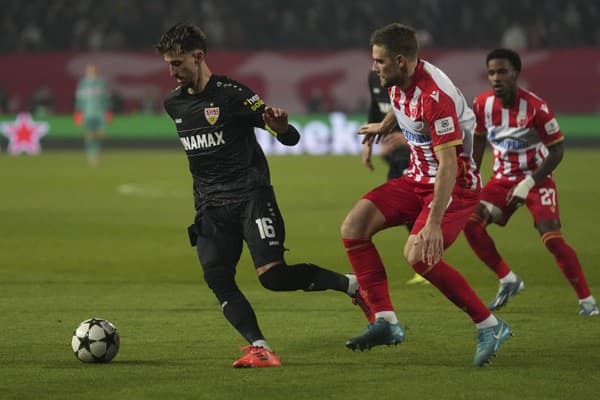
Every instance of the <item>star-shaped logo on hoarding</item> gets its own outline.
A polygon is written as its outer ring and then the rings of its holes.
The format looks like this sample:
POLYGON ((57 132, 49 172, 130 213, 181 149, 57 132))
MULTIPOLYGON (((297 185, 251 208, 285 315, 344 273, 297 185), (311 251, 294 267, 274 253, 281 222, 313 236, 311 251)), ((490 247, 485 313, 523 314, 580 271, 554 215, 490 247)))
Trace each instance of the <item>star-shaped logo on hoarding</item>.
POLYGON ((0 131, 9 139, 8 148, 9 153, 14 154, 26 153, 31 154, 39 154, 41 150, 40 141, 43 136, 47 134, 49 127, 48 122, 38 122, 34 121, 29 113, 20 113, 14 122, 4 122, 0 124, 0 131))

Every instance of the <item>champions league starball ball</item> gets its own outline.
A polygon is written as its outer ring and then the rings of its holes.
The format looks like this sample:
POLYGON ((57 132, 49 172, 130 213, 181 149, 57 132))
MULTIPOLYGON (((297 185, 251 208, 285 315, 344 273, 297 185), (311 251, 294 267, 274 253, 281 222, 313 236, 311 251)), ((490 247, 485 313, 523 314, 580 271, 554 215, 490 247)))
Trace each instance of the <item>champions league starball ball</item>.
POLYGON ((75 330, 73 334, 71 343, 73 352, 78 359, 85 363, 106 363, 111 361, 116 355, 120 346, 120 337, 117 328, 110 322, 106 320, 98 318, 91 318, 81 323, 75 330))

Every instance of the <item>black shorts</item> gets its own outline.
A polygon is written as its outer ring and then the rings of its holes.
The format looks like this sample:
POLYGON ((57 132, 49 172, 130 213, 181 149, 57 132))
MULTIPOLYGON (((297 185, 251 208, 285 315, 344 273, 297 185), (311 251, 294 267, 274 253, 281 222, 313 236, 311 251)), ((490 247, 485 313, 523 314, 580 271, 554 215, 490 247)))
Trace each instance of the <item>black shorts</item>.
POLYGON ((216 207, 206 208, 197 214, 193 228, 197 236, 195 243, 200 262, 203 267, 219 265, 235 269, 241 255, 244 240, 246 242, 256 268, 272 262, 283 260, 285 233, 284 222, 277 204, 272 188, 265 188, 256 192, 247 200, 238 203, 216 207))

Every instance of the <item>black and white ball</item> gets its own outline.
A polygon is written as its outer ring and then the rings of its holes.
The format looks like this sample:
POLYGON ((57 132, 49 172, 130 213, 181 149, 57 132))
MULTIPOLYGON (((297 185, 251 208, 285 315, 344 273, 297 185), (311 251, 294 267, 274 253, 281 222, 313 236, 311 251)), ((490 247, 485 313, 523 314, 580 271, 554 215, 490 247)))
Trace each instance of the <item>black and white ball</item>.
POLYGON ((87 363, 106 363, 111 361, 116 355, 119 349, 120 343, 120 337, 117 328, 110 322, 106 320, 97 318, 91 318, 81 323, 74 332, 71 345, 75 356, 81 361, 87 363))

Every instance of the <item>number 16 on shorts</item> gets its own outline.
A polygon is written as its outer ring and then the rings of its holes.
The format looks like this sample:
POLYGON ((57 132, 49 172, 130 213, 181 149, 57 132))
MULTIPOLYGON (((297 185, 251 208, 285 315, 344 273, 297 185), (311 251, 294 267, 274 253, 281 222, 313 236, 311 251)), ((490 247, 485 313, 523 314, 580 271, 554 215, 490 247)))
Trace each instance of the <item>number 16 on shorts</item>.
POLYGON ((261 239, 267 239, 275 238, 275 228, 272 219, 268 217, 263 217, 255 220, 256 225, 257 224, 259 232, 261 239))

